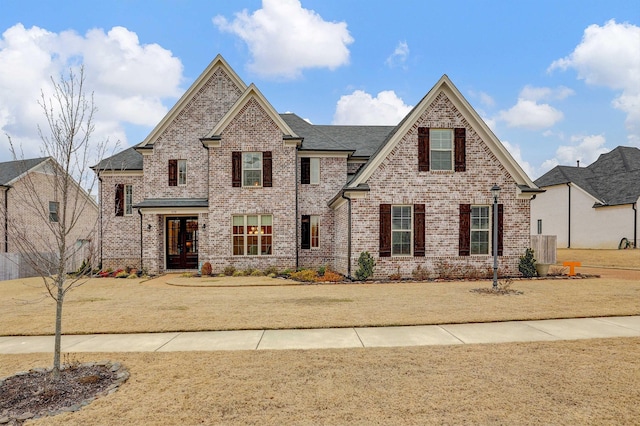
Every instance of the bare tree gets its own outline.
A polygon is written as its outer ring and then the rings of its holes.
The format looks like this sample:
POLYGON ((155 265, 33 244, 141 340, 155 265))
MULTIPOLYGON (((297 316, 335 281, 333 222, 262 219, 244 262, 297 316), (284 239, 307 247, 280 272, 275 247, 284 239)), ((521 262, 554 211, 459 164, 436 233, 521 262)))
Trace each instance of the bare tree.
MULTIPOLYGON (((87 281, 87 275, 92 269, 91 251, 87 252, 80 242, 94 241, 98 217, 93 218, 92 212, 97 210, 97 205, 90 195, 97 184, 96 176, 88 169, 92 162, 98 162, 103 156, 107 141, 96 144, 90 141, 94 130, 94 115, 96 111, 92 93, 88 98, 85 94, 84 67, 76 73, 71 69, 67 75, 61 75, 58 81, 51 78, 53 89, 50 97, 42 91, 38 103, 43 111, 48 129, 37 128, 42 142, 41 151, 44 157, 48 157, 45 165, 36 171, 26 171, 20 182, 26 187, 20 192, 20 204, 24 210, 19 217, 12 217, 8 232, 15 248, 42 279, 47 292, 56 304, 54 357, 52 375, 56 378, 60 376, 60 363, 63 303, 68 292, 87 281), (87 258, 78 274, 69 274, 69 266, 78 255, 79 250, 83 250, 82 256, 87 258), (32 232, 35 227, 40 227, 36 235, 32 232), (88 215, 93 220, 87 221, 88 215)), ((9 138, 13 158, 24 160, 24 156, 9 138)))

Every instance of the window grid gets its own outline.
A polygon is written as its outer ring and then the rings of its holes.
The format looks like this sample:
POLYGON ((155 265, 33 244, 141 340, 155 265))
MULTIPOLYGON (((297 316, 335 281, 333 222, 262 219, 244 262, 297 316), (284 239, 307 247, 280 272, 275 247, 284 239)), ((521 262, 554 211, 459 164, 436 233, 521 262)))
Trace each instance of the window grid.
POLYGON ((242 256, 263 256, 272 254, 272 215, 239 215, 233 216, 232 231, 232 235, 233 255, 242 256))
POLYGON ((429 141, 430 145, 430 170, 453 170, 453 131, 450 129, 430 129, 429 141))
POLYGON ((59 202, 51 201, 49 203, 49 218, 50 222, 59 222, 59 202))
POLYGON ((242 159, 243 186, 248 187, 258 187, 262 186, 262 152, 249 152, 244 154, 243 152, 242 159))
POLYGON ((410 256, 412 248, 412 234, 413 230, 412 225, 412 206, 392 206, 392 256, 410 256))
POLYGON ((178 185, 186 185, 187 181, 187 161, 185 160, 178 160, 177 164, 178 168, 178 185))
POLYGON ((310 228, 311 236, 310 240, 311 244, 311 248, 319 248, 319 230, 320 220, 319 216, 310 216, 310 228))
POLYGON ((470 254, 489 254, 490 242, 490 217, 489 206, 471 206, 471 223, 470 254))
POLYGON ((132 185, 125 185, 125 215, 132 215, 133 193, 133 189, 132 185))

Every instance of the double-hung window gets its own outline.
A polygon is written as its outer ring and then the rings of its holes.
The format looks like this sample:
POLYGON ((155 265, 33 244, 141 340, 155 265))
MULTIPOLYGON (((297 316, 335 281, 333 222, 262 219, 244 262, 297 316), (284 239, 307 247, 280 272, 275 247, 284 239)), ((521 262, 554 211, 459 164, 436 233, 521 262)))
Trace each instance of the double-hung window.
POLYGON ((430 129, 429 139, 430 141, 430 170, 441 170, 448 171, 453 170, 453 129, 430 129))
POLYGON ((412 206, 392 206, 391 211, 391 219, 392 225, 391 229, 392 235, 392 239, 391 252, 392 256, 410 256, 412 248, 412 235, 413 231, 412 224, 412 206))
POLYGON ((242 182, 244 187, 253 186, 258 187, 262 186, 262 152, 247 152, 242 154, 242 182))
POLYGON ((132 215, 133 195, 133 186, 131 185, 125 185, 124 190, 124 214, 127 215, 132 215))
POLYGON ((272 215, 237 215, 233 217, 232 234, 233 255, 244 256, 263 256, 272 254, 272 240, 273 234, 272 219, 272 215))
POLYGON ((186 185, 187 181, 187 161, 185 160, 178 160, 177 164, 178 168, 178 185, 186 185))
POLYGON ((484 254, 489 254, 490 229, 491 231, 490 222, 490 210, 489 206, 471 206, 470 253, 471 255, 484 254))
POLYGON ((168 163, 168 180, 169 186, 183 186, 187 184, 187 160, 170 159, 168 163))
POLYGON ((51 201, 49 203, 49 221, 52 222, 59 222, 59 202, 51 201))

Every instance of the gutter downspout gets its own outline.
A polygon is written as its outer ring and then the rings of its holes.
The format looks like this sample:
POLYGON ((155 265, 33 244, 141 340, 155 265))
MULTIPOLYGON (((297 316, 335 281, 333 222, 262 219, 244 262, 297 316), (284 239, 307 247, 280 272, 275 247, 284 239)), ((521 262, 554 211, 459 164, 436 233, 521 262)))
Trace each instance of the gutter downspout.
POLYGON ((99 217, 100 225, 99 233, 100 245, 100 269, 102 269, 103 261, 103 208, 104 206, 102 198, 103 190, 103 182, 99 172, 97 172, 98 176, 99 184, 99 203, 100 207, 99 211, 100 211, 99 217))
POLYGON ((634 212, 634 226, 633 245, 634 249, 637 248, 637 202, 632 203, 632 208, 634 212))
POLYGON ((348 201, 348 212, 347 247, 347 278, 352 281, 351 270, 352 243, 352 202, 351 198, 345 195, 344 190, 341 194, 342 198, 348 201))
POLYGON ((568 233, 567 237, 568 239, 567 244, 567 248, 571 248, 571 184, 572 183, 568 182, 566 184, 568 188, 568 233))
POLYGON ((143 216, 140 208, 138 208, 138 213, 140 217, 140 271, 144 270, 143 269, 143 220, 143 216))
POLYGON ((8 233, 8 192, 11 187, 12 186, 5 185, 1 185, 5 188, 4 195, 4 241, 4 252, 8 254, 8 244, 9 240, 8 233))
POLYGON ((299 200, 298 202, 299 195, 298 174, 299 146, 296 146, 295 155, 296 155, 295 162, 295 225, 295 237, 296 235, 295 244, 295 266, 297 271, 299 267, 299 238, 299 230, 300 226, 299 219, 299 200))

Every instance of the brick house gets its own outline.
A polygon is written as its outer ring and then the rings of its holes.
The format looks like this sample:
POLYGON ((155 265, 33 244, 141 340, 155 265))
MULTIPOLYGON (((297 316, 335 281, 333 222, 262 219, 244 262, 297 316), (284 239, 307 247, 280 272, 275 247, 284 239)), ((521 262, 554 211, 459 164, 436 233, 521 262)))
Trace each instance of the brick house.
MULTIPOLYGON (((51 247, 57 247, 55 235, 62 220, 64 207, 58 188, 61 183, 59 165, 50 157, 0 162, 0 242, 0 279, 12 279, 35 275, 34 271, 20 254, 25 252, 44 253, 52 252, 51 247)), ((95 242, 99 208, 95 200, 73 180, 75 186, 69 191, 71 208, 82 209, 77 221, 67 236, 66 243, 71 245, 68 251, 67 269, 71 271, 76 270, 85 259, 91 255, 95 242)))
POLYGON ((100 204, 102 208, 102 259, 104 267, 140 266, 155 274, 173 270, 195 270, 207 260, 217 272, 229 264, 239 269, 274 266, 279 269, 325 265, 351 277, 361 252, 368 251, 376 258, 376 276, 383 277, 398 272, 407 277, 418 265, 433 270, 441 261, 483 268, 491 266, 491 186, 500 185, 499 253, 501 273, 516 274, 518 258, 529 244, 529 199, 539 190, 446 76, 444 75, 398 126, 347 126, 313 125, 294 114, 278 114, 254 84, 247 86, 220 56, 218 55, 144 141, 94 166, 101 179, 100 204))

